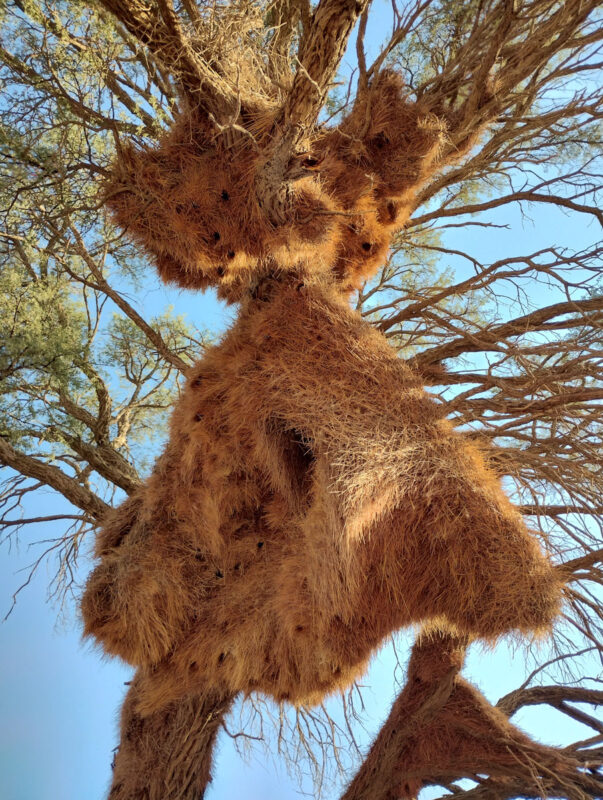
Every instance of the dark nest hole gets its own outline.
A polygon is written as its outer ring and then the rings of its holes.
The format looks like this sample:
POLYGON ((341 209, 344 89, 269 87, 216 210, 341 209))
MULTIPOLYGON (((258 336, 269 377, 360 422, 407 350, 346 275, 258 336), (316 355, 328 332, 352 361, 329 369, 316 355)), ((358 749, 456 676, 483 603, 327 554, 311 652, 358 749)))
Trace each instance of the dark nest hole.
POLYGON ((309 494, 313 469, 315 462, 315 456, 310 444, 297 429, 289 429, 284 432, 284 451, 285 461, 291 478, 291 482, 295 492, 305 504, 309 500, 309 494))

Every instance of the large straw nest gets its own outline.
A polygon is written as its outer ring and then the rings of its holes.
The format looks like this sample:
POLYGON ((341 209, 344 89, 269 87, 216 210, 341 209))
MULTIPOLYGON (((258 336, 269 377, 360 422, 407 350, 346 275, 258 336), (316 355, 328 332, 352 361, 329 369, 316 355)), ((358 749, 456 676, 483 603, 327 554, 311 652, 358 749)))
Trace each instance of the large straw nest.
POLYGON ((190 288, 218 287, 222 296, 230 300, 240 299, 242 289, 248 289, 255 279, 276 263, 285 271, 312 259, 315 270, 327 269, 333 260, 338 236, 334 216, 327 213, 332 205, 311 176, 294 183, 290 217, 287 224, 276 227, 269 222, 258 203, 254 187, 259 155, 258 146, 253 136, 239 138, 229 146, 225 137, 215 133, 207 121, 189 111, 181 117, 155 148, 125 148, 116 162, 112 178, 105 188, 107 202, 112 209, 117 222, 155 257, 159 273, 164 280, 190 288))
POLYGON ((421 389, 417 376, 396 357, 383 338, 347 306, 341 295, 309 278, 305 284, 275 282, 261 299, 248 299, 226 337, 195 366, 172 418, 169 444, 149 480, 107 519, 98 543, 100 563, 90 578, 82 605, 87 634, 94 635, 108 652, 144 668, 149 679, 139 701, 146 712, 209 686, 228 692, 261 690, 279 700, 313 703, 348 684, 365 669, 366 661, 387 635, 403 626, 430 620, 456 630, 492 639, 508 631, 546 631, 558 610, 560 586, 551 564, 475 448, 442 419, 438 405, 421 389))
POLYGON ((155 147, 123 147, 104 189, 106 200, 118 224, 153 256, 162 279, 190 289, 216 286, 221 297, 236 302, 266 273, 275 271, 332 275, 343 291, 350 291, 376 272, 383 262, 393 234, 408 219, 416 192, 434 171, 445 134, 445 124, 423 107, 406 99, 401 83, 393 73, 384 73, 356 104, 351 113, 335 129, 317 128, 305 141, 306 150, 292 157, 290 182, 283 189, 287 196, 287 217, 278 225, 267 214, 256 181, 270 159, 270 144, 279 134, 274 107, 264 104, 242 112, 235 127, 219 126, 199 111, 187 108, 155 147))
POLYGON ((349 309, 344 295, 380 267, 392 236, 411 211, 416 192, 437 167, 447 127, 420 104, 409 102, 397 77, 384 72, 360 98, 338 128, 311 132, 306 152, 295 154, 296 179, 288 185, 289 212, 280 224, 268 219, 258 195, 257 177, 268 162, 276 116, 270 104, 244 105, 234 139, 201 114, 188 109, 156 147, 123 150, 105 190, 117 220, 153 255, 163 278, 191 288, 217 287, 221 297, 242 302, 238 321, 193 370, 172 418, 169 443, 146 484, 107 518, 96 549, 100 562, 89 580, 82 606, 86 628, 107 650, 142 668, 137 704, 147 714, 180 697, 215 689, 226 694, 261 690, 277 699, 313 703, 354 680, 385 637, 400 627, 425 621, 491 640, 509 631, 546 632, 558 610, 561 586, 550 562, 486 465, 478 449, 452 430, 413 373, 370 326, 349 309))

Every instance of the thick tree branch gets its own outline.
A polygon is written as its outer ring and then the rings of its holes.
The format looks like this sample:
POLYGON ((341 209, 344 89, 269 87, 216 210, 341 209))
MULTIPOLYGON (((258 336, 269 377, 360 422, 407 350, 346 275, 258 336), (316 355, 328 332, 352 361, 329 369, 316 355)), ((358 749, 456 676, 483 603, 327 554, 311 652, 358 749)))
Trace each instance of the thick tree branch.
MULTIPOLYGON (((445 344, 428 349, 412 359, 410 363, 420 369, 423 365, 429 365, 467 353, 484 351, 490 349, 500 349, 504 341, 509 338, 524 335, 531 331, 539 330, 549 320, 571 313, 585 314, 586 312, 603 310, 603 296, 588 299, 564 302, 547 306, 498 325, 460 337, 445 344)), ((397 318, 394 317, 383 322, 379 327, 385 331, 395 324, 397 318)))
MULTIPOLYGON (((449 786, 458 778, 488 775, 492 786, 498 786, 497 778, 505 788, 511 780, 521 796, 555 797, 561 796, 577 800, 587 800, 591 792, 600 792, 603 782, 597 775, 583 774, 580 761, 570 751, 539 745, 508 722, 506 714, 514 711, 513 701, 522 702, 510 695, 496 709, 473 687, 459 676, 465 643, 445 634, 433 634, 431 638, 415 643, 409 663, 407 681, 359 771, 341 800, 413 800, 424 786, 435 784, 449 786)), ((582 690, 574 687, 546 687, 539 693, 539 688, 524 690, 523 699, 526 703, 546 702, 573 716, 574 709, 565 707, 568 700, 598 704, 603 700, 603 692, 582 690)), ((597 722, 588 716, 588 723, 598 731, 597 722)), ((591 764, 599 767, 601 759, 593 756, 591 764)), ((484 797, 498 797, 496 793, 484 797)), ((463 792, 463 798, 472 794, 463 792)))
POLYGON ((509 195, 488 200, 481 203, 466 204, 462 206, 450 208, 441 208, 434 212, 427 213, 411 219, 409 225, 423 225, 431 221, 453 216, 478 213, 516 202, 545 203, 592 215, 603 225, 603 212, 595 206, 589 206, 575 202, 571 199, 558 195, 543 194, 536 191, 529 190, 513 192, 509 195))
MULTIPOLYGON (((556 685, 537 686, 520 689, 509 693, 498 701, 497 705, 508 717, 512 716, 521 708, 527 706, 546 704, 563 712, 567 712, 566 703, 571 702, 588 704, 596 707, 603 704, 603 690, 591 689, 584 687, 579 687, 556 685)), ((603 723, 588 715, 584 715, 583 722, 603 734, 603 723)))
POLYGON ((84 511, 93 519, 100 520, 110 507, 89 489, 70 477, 59 468, 16 450, 5 440, 0 437, 0 464, 10 468, 23 475, 41 482, 60 493, 71 503, 84 511))
POLYGON ((211 780, 212 757, 217 735, 234 697, 209 688, 206 695, 193 697, 168 704, 164 709, 146 716, 141 715, 137 707, 137 696, 144 684, 145 676, 137 673, 124 703, 121 719, 121 740, 116 755, 109 800, 133 800, 137 798, 155 798, 159 800, 199 800, 205 796, 205 791, 211 780))
POLYGON ((194 51, 189 38, 186 34, 170 0, 157 0, 157 2, 147 2, 143 0, 98 0, 101 5, 113 14, 135 38, 150 49, 179 82, 185 91, 196 104, 212 113, 218 120, 229 116, 236 106, 236 98, 228 83, 206 62, 203 56, 194 51))
POLYGON ((80 438, 63 433, 62 437, 68 445, 100 475, 111 483, 130 494, 140 485, 140 479, 132 466, 122 455, 109 445, 91 445, 80 438))
POLYGON ((313 125, 325 101, 327 91, 344 54, 348 39, 358 18, 368 6, 369 0, 321 0, 313 13, 309 30, 303 40, 299 55, 299 66, 282 113, 283 122, 287 129, 297 129, 303 133, 309 126, 313 125))

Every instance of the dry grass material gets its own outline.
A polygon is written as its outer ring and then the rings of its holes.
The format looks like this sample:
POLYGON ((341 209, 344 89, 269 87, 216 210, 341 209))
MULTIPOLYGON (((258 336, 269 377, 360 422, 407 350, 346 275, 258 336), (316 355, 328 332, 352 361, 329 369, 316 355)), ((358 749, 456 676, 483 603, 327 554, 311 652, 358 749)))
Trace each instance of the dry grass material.
POLYGON ((296 181, 292 188, 290 216, 287 223, 276 227, 270 223, 258 202, 254 182, 263 158, 260 146, 267 113, 266 109, 247 119, 249 135, 232 138, 221 134, 203 117, 190 110, 180 117, 156 148, 136 149, 132 146, 123 150, 116 162, 111 180, 105 186, 106 200, 118 224, 155 257, 160 276, 167 282, 190 288, 204 289, 217 285, 220 296, 231 301, 239 300, 257 278, 276 266, 285 273, 298 266, 302 271, 311 258, 314 271, 328 270, 335 256, 339 233, 333 205, 311 175, 296 181))
POLYGON ((316 129, 303 145, 308 148, 293 158, 287 169, 288 182, 282 188, 286 217, 279 225, 268 219, 256 183, 269 158, 270 145, 279 131, 274 131, 274 110, 268 106, 243 113, 234 132, 212 124, 207 117, 192 110, 185 111, 157 146, 140 149, 129 146, 122 149, 104 193, 117 223, 154 256, 159 273, 164 280, 190 289, 216 286, 221 297, 232 302, 241 300, 260 277, 275 272, 332 276, 346 293, 374 274, 383 262, 393 234, 402 226, 412 211, 415 194, 435 170, 445 135, 446 124, 423 107, 406 99, 399 77, 386 71, 357 101, 353 110, 336 129, 316 129))
POLYGON ((356 101, 352 111, 337 128, 323 133, 314 145, 316 155, 321 164, 320 173, 323 187, 342 211, 348 214, 348 219, 342 222, 342 235, 334 268, 337 279, 344 291, 350 291, 372 276, 382 264, 392 237, 406 222, 413 210, 417 192, 441 165, 439 159, 446 136, 446 123, 420 104, 412 102, 405 94, 401 78, 393 72, 384 71, 356 101))
POLYGON ((409 101, 397 76, 384 71, 360 96, 351 112, 336 129, 315 129, 286 165, 282 199, 269 205, 284 214, 281 222, 265 211, 261 197, 272 170, 279 175, 278 116, 269 104, 252 112, 245 103, 234 128, 188 109, 155 148, 122 150, 105 191, 117 221, 154 255, 162 278, 189 288, 216 286, 221 297, 242 303, 238 319, 222 340, 193 369, 172 418, 169 443, 147 482, 108 517, 97 541, 99 564, 90 577, 82 602, 85 630, 109 652, 139 667, 140 677, 126 713, 153 717, 183 698, 260 690, 282 702, 313 703, 348 685, 364 671, 368 658, 391 632, 408 625, 429 622, 463 634, 492 639, 512 631, 527 633, 547 631, 558 610, 562 586, 546 555, 502 491, 477 448, 451 429, 413 371, 401 362, 382 337, 348 307, 345 293, 375 272, 384 259, 391 237, 410 215, 416 192, 440 165, 447 125, 420 105, 409 101))
POLYGON ((467 639, 438 633, 421 637, 413 647, 405 686, 357 775, 341 800, 413 800, 426 783, 448 785, 459 777, 478 775, 523 781, 522 785, 532 786, 542 797, 559 796, 559 787, 574 788, 578 793, 566 795, 587 798, 573 782, 579 774, 577 762, 562 751, 536 743, 517 728, 474 687, 457 674, 463 665, 467 639))
POLYGON ((111 652, 140 667, 146 683, 138 695, 140 713, 152 713, 178 698, 205 692, 207 686, 226 694, 260 690, 280 700, 313 704, 359 677, 372 653, 393 630, 427 620, 491 640, 509 631, 546 632, 558 610, 562 588, 551 564, 475 448, 442 419, 438 405, 421 388, 418 377, 394 353, 380 334, 348 307, 338 290, 310 276, 305 283, 280 277, 265 282, 256 297, 248 296, 233 327, 190 373, 188 383, 172 417, 169 443, 148 481, 108 518, 98 540, 99 565, 91 575, 82 603, 86 631, 111 652))
POLYGON ((381 198, 396 200, 401 204, 407 204, 418 187, 434 173, 446 138, 446 123, 421 104, 411 101, 405 94, 403 83, 399 75, 390 71, 384 71, 363 94, 358 97, 352 111, 336 129, 327 132, 321 140, 319 148, 327 160, 326 180, 333 195, 347 208, 354 207, 360 197, 371 197, 375 201, 381 198))
POLYGON ((138 674, 129 690, 122 709, 120 745, 115 756, 113 776, 108 800, 198 800, 204 796, 205 789, 211 780, 211 759, 214 743, 222 721, 233 699, 214 692, 168 705, 160 711, 142 718, 137 709, 137 696, 145 679, 138 674))

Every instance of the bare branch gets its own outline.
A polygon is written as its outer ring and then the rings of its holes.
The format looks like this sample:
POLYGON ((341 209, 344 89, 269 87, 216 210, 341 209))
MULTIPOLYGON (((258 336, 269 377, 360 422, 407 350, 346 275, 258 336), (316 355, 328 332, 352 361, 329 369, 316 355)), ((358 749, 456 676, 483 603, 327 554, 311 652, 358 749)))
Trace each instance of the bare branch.
POLYGON ((16 450, 5 440, 0 438, 0 464, 10 468, 21 474, 50 486, 61 494, 74 505, 86 512, 91 518, 98 520, 102 518, 110 507, 89 489, 64 473, 60 468, 16 450))
POLYGON ((221 119, 225 111, 233 108, 236 104, 232 90, 220 75, 208 65, 202 56, 193 51, 189 38, 185 35, 180 21, 169 0, 157 0, 157 4, 141 0, 99 0, 100 4, 116 16, 131 34, 143 44, 147 46, 177 78, 185 90, 195 102, 213 113, 216 118, 221 119))

